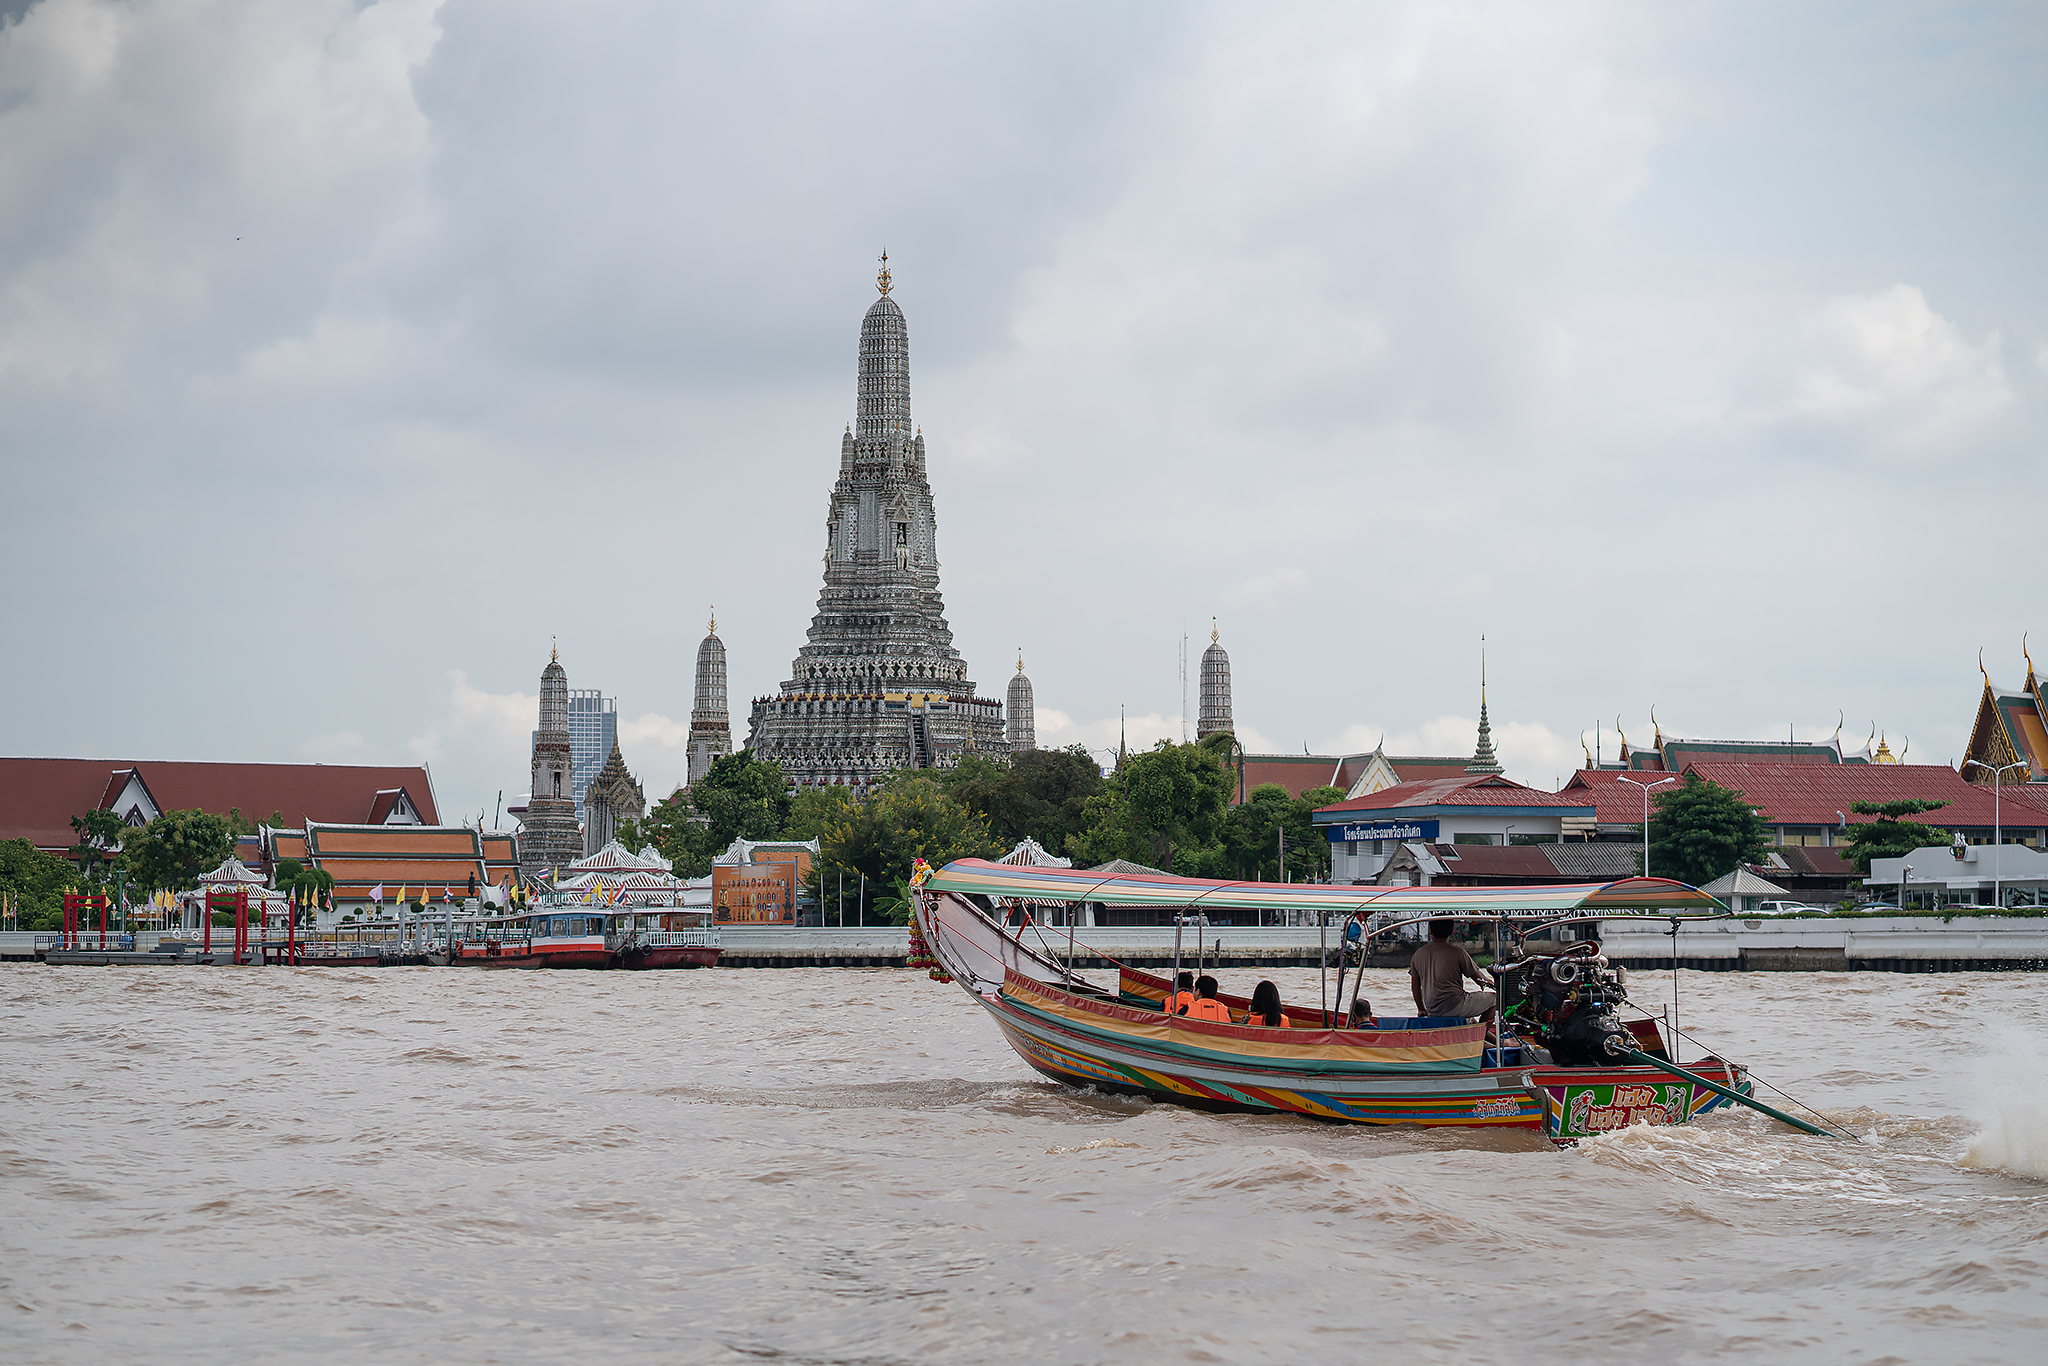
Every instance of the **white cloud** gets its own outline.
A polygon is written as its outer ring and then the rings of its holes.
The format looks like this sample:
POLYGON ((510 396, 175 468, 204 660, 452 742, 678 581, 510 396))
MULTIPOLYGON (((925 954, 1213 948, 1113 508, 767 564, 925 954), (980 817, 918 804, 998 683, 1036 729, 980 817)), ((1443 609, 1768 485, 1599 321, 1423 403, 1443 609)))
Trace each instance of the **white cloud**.
POLYGON ((310 737, 301 743, 300 750, 315 762, 328 762, 341 763, 358 761, 364 746, 364 737, 355 730, 342 730, 337 732, 310 737))
POLYGON ((1906 456, 1958 454, 1961 443, 2012 402, 2002 363, 2000 334, 1993 330, 1980 343, 1970 344, 1953 322, 1934 311, 1919 288, 1901 283, 1873 294, 1837 296, 1804 314, 1762 355, 1749 377, 1748 422, 1852 430, 1879 450, 1906 456))
POLYGON ((529 770, 532 732, 539 718, 538 696, 519 693, 489 693, 470 684, 463 669, 447 670, 448 687, 442 711, 429 719, 424 729, 406 741, 406 749, 419 760, 446 765, 457 758, 473 761, 492 755, 491 769, 503 770, 512 755, 523 777, 529 770))
POLYGON ((622 754, 628 766, 642 786, 650 805, 672 793, 687 777, 689 727, 687 721, 678 721, 657 712, 647 712, 632 720, 621 719, 616 727, 622 754))

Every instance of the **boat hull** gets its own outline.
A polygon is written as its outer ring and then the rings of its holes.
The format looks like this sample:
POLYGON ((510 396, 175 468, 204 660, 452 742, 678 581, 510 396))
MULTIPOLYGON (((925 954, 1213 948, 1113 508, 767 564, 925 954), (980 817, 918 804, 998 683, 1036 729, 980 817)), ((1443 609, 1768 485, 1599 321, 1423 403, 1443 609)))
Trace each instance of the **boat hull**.
POLYGON ((712 967, 716 966, 722 951, 718 946, 689 945, 685 946, 660 946, 631 950, 620 955, 619 967, 634 970, 712 967))

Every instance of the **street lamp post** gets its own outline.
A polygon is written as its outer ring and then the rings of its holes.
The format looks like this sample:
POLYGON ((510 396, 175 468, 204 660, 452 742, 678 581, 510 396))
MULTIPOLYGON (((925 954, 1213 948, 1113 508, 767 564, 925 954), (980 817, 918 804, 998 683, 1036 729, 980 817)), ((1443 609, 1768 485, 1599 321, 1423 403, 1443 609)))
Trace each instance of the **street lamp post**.
POLYGON ((1672 776, 1653 783, 1645 783, 1622 776, 1617 781, 1638 787, 1642 791, 1643 803, 1643 864, 1642 875, 1646 878, 1650 875, 1648 849, 1649 793, 1652 788, 1676 781, 1672 776))
POLYGON ((1976 760, 1966 760, 1964 767, 1975 766, 1994 773, 1994 900, 1999 909, 2003 910, 2001 868, 2002 854, 1996 852, 2002 841, 2001 781, 2003 772, 2011 769, 2031 767, 2026 760, 2018 761, 2007 765, 1994 767, 1976 760))
POLYGON ((1907 909, 1906 903, 1907 891, 1910 875, 1913 870, 1911 864, 1902 864, 1900 879, 1900 897, 1899 908, 1903 914, 1907 909))

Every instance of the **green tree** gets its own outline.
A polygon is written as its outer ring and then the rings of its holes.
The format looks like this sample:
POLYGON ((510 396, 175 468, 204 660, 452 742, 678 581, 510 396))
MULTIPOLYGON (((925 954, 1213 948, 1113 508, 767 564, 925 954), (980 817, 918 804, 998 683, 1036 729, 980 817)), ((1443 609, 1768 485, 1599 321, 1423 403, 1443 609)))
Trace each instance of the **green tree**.
POLYGON ((672 862, 678 877, 701 877, 710 872, 712 860, 736 839, 773 840, 783 838, 793 802, 787 780, 778 764, 757 760, 749 749, 717 758, 692 789, 679 789, 653 807, 644 819, 621 826, 620 842, 634 848, 650 844, 672 862))
POLYGON ((1190 873, 1209 868, 1236 777, 1212 749, 1160 740, 1153 750, 1131 757, 1084 806, 1089 828, 1069 840, 1067 852, 1081 862, 1095 865, 1118 857, 1175 872, 1190 873))
POLYGON ((802 790, 792 800, 781 838, 791 841, 805 841, 822 838, 827 829, 850 818, 860 803, 851 788, 841 785, 828 785, 802 790))
POLYGON ((157 890, 187 890, 196 886, 199 875, 219 866, 233 851, 234 837, 225 818, 196 810, 164 812, 146 826, 126 832, 122 862, 129 871, 131 896, 157 890))
POLYGON ((1876 820, 1850 825, 1846 835, 1846 842, 1851 851, 1847 856, 1859 871, 1868 873, 1873 858, 1903 857, 1918 848, 1948 844, 1950 837, 1947 831, 1905 819, 1941 808, 1947 802, 1925 799, 1905 799, 1887 802, 1857 801, 1850 808, 1855 814, 1875 816, 1876 820))
POLYGON ((1342 790, 1328 787, 1312 789, 1299 797, 1291 797, 1283 786, 1271 782, 1252 789, 1244 803, 1230 809, 1224 822, 1215 876, 1253 880, 1281 881, 1279 833, 1285 831, 1286 881, 1312 881, 1327 876, 1329 864, 1328 841, 1312 820, 1314 810, 1344 799, 1342 790))
POLYGON ((94 884, 111 877, 126 828, 121 818, 109 810, 95 809, 71 818, 69 823, 79 841, 68 850, 83 883, 94 884))
POLYGON ((1724 788, 1688 772, 1681 785, 1656 796, 1649 830, 1651 866, 1656 875, 1699 886, 1725 875, 1740 863, 1760 858, 1768 844, 1764 823, 1739 790, 1724 788))
POLYGON ((1104 786, 1099 766, 1083 745, 1059 750, 1029 750, 1013 755, 1007 766, 969 755, 958 768, 947 772, 944 784, 950 796, 986 817, 993 838, 1007 849, 1028 836, 1052 852, 1063 850, 1069 837, 1087 829, 1087 802, 1104 786))
POLYGON ((326 871, 310 867, 294 858, 284 858, 277 861, 274 870, 274 880, 276 889, 289 895, 296 890, 300 894, 301 922, 310 922, 316 917, 318 900, 331 893, 334 879, 326 871))
MULTIPOLYGON (((864 875, 869 907, 907 878, 918 857, 936 868, 959 858, 991 857, 998 852, 984 818, 953 799, 927 770, 896 774, 888 784, 826 825, 818 836, 822 847, 812 875, 820 906, 831 919, 838 902, 838 878, 845 875, 848 893, 854 893, 864 875)), ((905 909, 898 905, 892 914, 902 918, 905 909)), ((856 902, 855 916, 863 915, 856 902)))
POLYGON ((40 850, 24 838, 0 841, 0 890, 12 900, 18 897, 18 928, 22 930, 55 930, 62 926, 62 898, 65 891, 78 885, 79 875, 75 864, 40 850))

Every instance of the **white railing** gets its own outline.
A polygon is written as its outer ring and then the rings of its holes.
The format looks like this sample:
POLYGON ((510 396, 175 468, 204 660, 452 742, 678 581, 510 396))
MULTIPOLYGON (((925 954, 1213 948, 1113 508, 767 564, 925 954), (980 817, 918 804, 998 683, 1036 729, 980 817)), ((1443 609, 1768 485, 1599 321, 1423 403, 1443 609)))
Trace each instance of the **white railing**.
POLYGON ((647 947, 719 947, 722 943, 719 930, 695 930, 641 931, 635 937, 634 942, 647 947))

